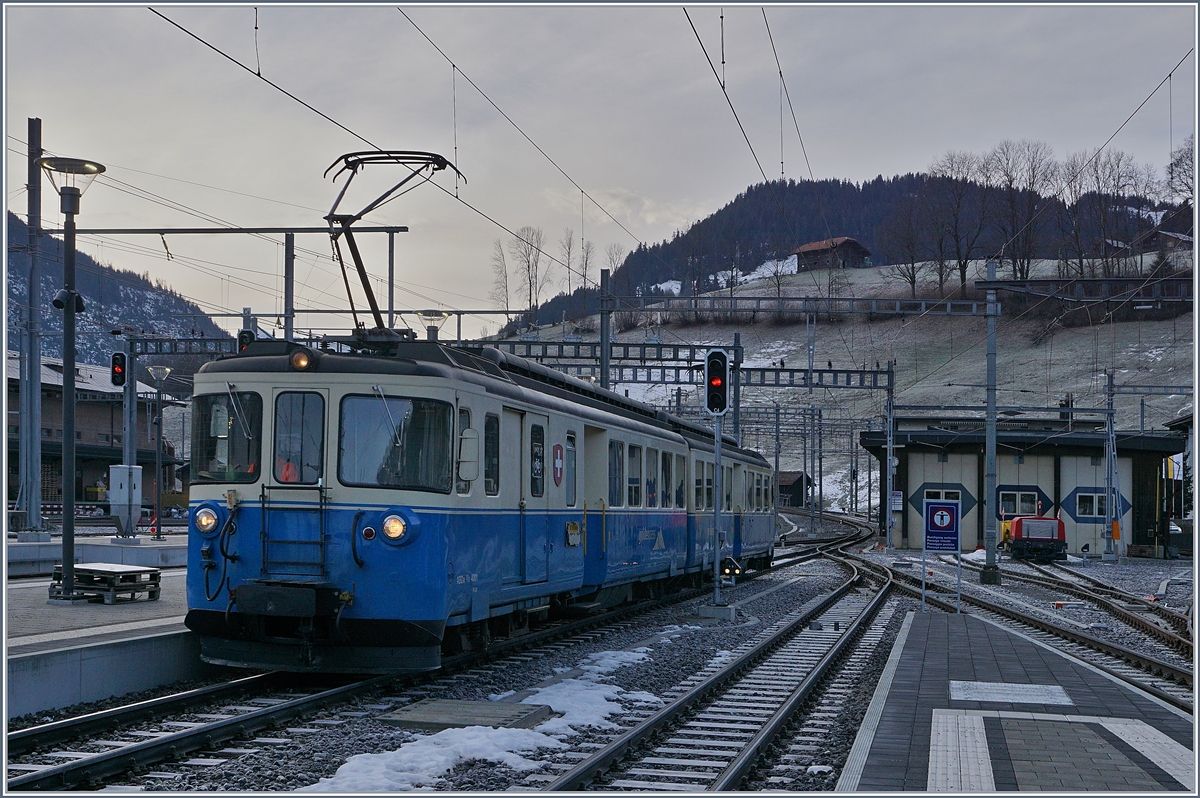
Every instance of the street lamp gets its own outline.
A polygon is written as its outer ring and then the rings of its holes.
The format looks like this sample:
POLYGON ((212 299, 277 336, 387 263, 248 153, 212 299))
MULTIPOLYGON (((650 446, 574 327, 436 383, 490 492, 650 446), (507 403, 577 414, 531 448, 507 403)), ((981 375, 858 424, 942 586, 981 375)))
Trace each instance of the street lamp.
POLYGON ((162 529, 162 475, 163 397, 162 389, 164 381, 171 372, 172 368, 162 365, 150 365, 147 369, 155 383, 157 394, 157 409, 155 420, 157 431, 156 436, 155 505, 154 509, 155 527, 155 533, 152 537, 153 540, 165 540, 162 529))
POLYGON ((63 271, 64 287, 58 291, 52 303, 54 307, 63 310, 63 389, 62 412, 63 434, 62 474, 63 510, 62 535, 62 585, 57 593, 52 591, 51 600, 73 601, 82 597, 75 594, 74 571, 75 446, 75 314, 84 311, 83 300, 76 290, 75 261, 76 226, 75 215, 79 213, 81 196, 97 175, 105 171, 105 167, 98 163, 81 159, 58 157, 42 157, 35 162, 44 170, 60 197, 60 209, 64 217, 63 271))

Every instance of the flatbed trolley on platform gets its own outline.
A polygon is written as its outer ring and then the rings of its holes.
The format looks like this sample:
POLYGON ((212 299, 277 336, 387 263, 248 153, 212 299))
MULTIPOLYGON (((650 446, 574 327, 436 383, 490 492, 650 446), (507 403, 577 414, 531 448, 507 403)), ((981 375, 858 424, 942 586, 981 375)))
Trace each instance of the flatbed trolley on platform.
MULTIPOLYGON (((86 563, 74 565, 74 584, 75 592, 91 599, 102 599, 105 604, 113 605, 119 595, 127 595, 132 601, 139 593, 146 592, 149 600, 158 600, 161 588, 161 576, 159 568, 105 563, 86 563)), ((49 592, 51 598, 62 597, 62 564, 55 565, 49 592)))

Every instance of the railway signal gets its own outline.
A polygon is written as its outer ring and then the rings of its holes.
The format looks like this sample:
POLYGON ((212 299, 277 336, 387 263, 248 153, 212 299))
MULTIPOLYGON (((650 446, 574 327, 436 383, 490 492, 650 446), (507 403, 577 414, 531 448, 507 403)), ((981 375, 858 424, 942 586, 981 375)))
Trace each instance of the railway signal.
POLYGON ((240 330, 237 335, 237 350, 239 353, 246 350, 250 344, 254 341, 255 335, 252 330, 240 330))
POLYGON ((707 352, 705 358, 705 383, 706 409, 710 414, 720 416, 724 415, 728 409, 729 367, 729 355, 724 349, 712 349, 707 352))
POLYGON ((120 387, 126 385, 127 373, 127 355, 122 352, 113 352, 111 358, 111 364, 110 377, 112 385, 116 387, 120 387))

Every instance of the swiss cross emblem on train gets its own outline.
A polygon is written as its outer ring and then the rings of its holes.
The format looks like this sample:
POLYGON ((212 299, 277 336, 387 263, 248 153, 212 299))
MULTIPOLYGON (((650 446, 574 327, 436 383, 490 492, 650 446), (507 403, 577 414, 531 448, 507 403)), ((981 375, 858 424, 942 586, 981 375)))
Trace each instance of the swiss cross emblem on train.
POLYGON ((563 456, 563 446, 555 444, 552 451, 553 475, 554 482, 556 486, 561 485, 563 474, 564 463, 563 456))

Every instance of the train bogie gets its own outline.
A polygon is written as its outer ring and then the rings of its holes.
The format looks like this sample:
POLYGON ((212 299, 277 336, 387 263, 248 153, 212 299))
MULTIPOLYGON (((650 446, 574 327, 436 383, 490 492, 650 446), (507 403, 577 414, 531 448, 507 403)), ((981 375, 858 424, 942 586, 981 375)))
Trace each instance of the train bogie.
MULTIPOLYGON (((206 365, 196 376, 187 625, 200 635, 204 660, 221 664, 290 670, 389 672, 437 668, 443 652, 484 647, 490 637, 519 633, 535 618, 601 607, 703 576, 717 555, 712 510, 714 443, 710 433, 605 391, 493 350, 473 354, 428 343, 403 343, 390 355, 333 354, 276 343, 253 344, 244 354, 206 365)), ((769 470, 763 457, 724 443, 732 556, 762 564, 775 539, 769 470)))

